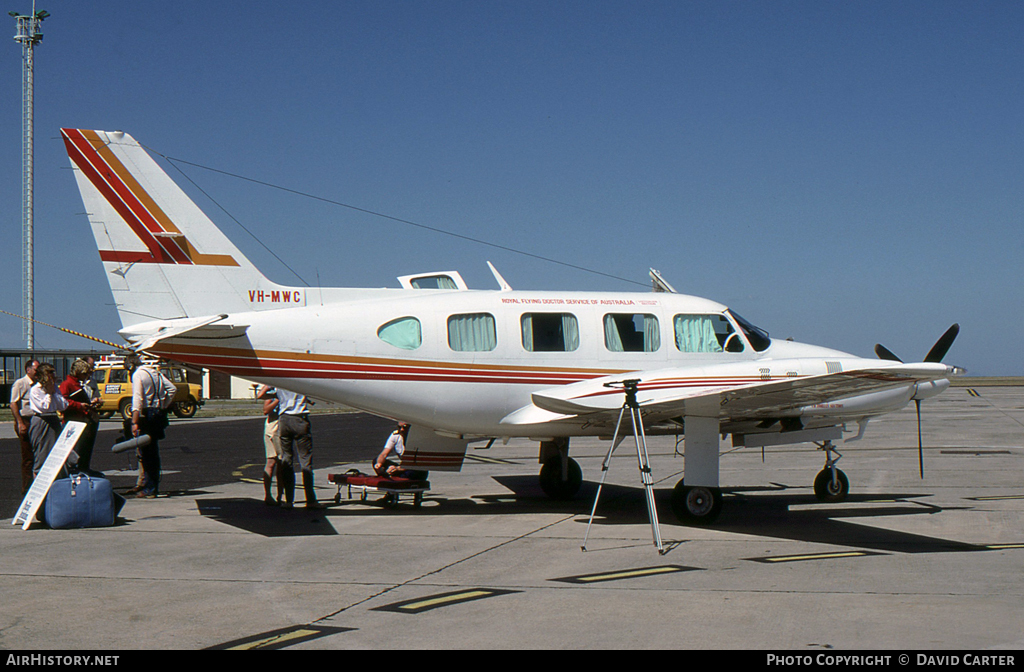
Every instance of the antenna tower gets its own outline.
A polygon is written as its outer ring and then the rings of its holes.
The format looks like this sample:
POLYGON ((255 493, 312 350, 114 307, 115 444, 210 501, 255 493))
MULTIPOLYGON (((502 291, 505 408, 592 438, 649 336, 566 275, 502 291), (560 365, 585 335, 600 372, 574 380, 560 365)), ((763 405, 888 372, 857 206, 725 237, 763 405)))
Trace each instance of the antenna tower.
POLYGON ((22 270, 23 292, 23 313, 29 319, 23 320, 23 333, 27 349, 34 350, 34 275, 33 186, 34 126, 34 63, 33 56, 34 48, 42 39, 43 35, 39 30, 41 22, 50 15, 44 10, 36 12, 34 2, 32 15, 21 15, 14 12, 8 13, 17 20, 17 34, 13 38, 23 46, 23 195, 22 207, 23 223, 22 237, 23 247, 22 270))

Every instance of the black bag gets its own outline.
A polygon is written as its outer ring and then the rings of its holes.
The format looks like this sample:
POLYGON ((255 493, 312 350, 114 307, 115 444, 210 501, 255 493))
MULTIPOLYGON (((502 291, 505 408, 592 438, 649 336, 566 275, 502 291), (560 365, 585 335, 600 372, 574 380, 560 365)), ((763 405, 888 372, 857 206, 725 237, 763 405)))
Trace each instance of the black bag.
MULTIPOLYGON (((139 430, 140 434, 148 434, 155 440, 159 441, 165 438, 165 434, 164 429, 169 426, 169 422, 168 413, 164 410, 152 408, 147 408, 140 411, 139 424, 139 430)), ((123 423, 123 439, 119 437, 117 443, 133 438, 132 429, 132 424, 130 419, 126 419, 123 423)))

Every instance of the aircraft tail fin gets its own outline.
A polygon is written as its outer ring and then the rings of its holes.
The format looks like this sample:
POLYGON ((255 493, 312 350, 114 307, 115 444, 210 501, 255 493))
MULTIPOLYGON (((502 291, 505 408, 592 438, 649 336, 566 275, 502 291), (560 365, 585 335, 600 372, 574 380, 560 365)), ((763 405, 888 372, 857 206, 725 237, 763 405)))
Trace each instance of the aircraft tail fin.
POLYGON ((213 223, 130 135, 120 132, 61 129, 64 140, 123 327, 154 320, 166 320, 305 305, 306 293, 303 288, 286 287, 270 282, 213 223))

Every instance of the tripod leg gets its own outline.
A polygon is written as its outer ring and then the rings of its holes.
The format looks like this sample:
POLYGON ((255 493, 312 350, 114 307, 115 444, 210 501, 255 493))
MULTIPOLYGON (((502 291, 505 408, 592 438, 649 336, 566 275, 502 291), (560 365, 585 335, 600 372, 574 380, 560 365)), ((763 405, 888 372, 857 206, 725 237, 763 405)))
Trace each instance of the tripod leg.
POLYGON ((660 554, 664 552, 653 489, 653 478, 649 463, 649 458, 643 426, 639 408, 632 408, 631 412, 634 428, 634 435, 636 442, 638 462, 644 487, 652 530, 653 541, 660 554))
POLYGON ((584 539, 581 549, 585 552, 591 526, 595 515, 598 502, 610 465, 610 460, 617 444, 620 429, 623 416, 626 409, 625 404, 620 411, 620 412, 610 447, 605 459, 602 464, 602 476, 596 493, 584 539))

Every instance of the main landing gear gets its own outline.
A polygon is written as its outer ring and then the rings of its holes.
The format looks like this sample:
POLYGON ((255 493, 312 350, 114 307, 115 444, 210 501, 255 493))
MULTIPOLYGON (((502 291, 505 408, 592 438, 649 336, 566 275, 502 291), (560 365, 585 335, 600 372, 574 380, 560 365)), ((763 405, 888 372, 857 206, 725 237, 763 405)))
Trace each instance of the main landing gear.
MULTIPOLYGON (((554 500, 572 500, 578 494, 582 483, 582 470, 576 461, 568 457, 568 439, 541 443, 541 458, 540 485, 544 492, 554 500)), ((673 512, 682 523, 690 525, 712 525, 721 514, 723 498, 721 488, 706 486, 687 486, 683 479, 679 481, 673 489, 670 503, 673 512)), ((815 476, 813 489, 816 497, 820 502, 835 503, 845 501, 849 493, 849 482, 845 473, 835 466, 842 456, 829 439, 817 446, 826 453, 825 467, 815 476)))
POLYGON ((683 479, 678 482, 674 488, 670 502, 673 512, 682 523, 693 525, 710 525, 718 518, 722 507, 722 496, 721 489, 716 487, 696 486, 686 486, 683 479))
POLYGON ((814 492, 817 499, 823 502, 842 502, 847 498, 849 491, 849 482, 844 472, 838 469, 835 465, 842 456, 835 448, 831 441, 827 440, 818 448, 826 452, 826 465, 817 475, 814 481, 814 492), (833 453, 838 457, 832 458, 833 453))
POLYGON ((541 442, 540 460, 542 464, 539 479, 542 490, 551 498, 556 500, 565 501, 574 499, 581 487, 583 480, 581 466, 573 459, 568 457, 569 440, 564 438, 549 442, 541 442))

